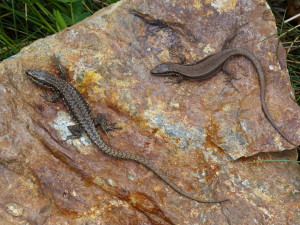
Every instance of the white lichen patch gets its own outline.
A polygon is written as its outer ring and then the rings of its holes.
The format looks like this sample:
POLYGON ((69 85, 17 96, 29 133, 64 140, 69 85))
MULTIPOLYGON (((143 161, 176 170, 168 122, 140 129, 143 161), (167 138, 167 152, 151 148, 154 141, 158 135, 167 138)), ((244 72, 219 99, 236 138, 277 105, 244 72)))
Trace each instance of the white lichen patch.
POLYGON ((127 176, 129 180, 132 180, 132 182, 135 178, 136 177, 132 174, 128 174, 128 176, 127 176))
POLYGON ((244 180, 243 182, 242 180, 242 185, 245 187, 250 188, 250 184, 249 180, 244 180))
POLYGON ((274 65, 269 65, 269 70, 274 71, 278 71, 278 68, 273 66, 274 65))
POLYGON ((244 132, 247 132, 247 124, 245 122, 241 121, 240 123, 241 127, 244 132))
POLYGON ((5 205, 8 212, 10 214, 14 216, 18 216, 17 217, 22 215, 23 214, 23 210, 24 210, 21 206, 15 203, 9 203, 5 205))
POLYGON ((281 140, 281 135, 278 133, 275 138, 275 142, 277 146, 277 148, 281 151, 285 150, 286 149, 283 145, 283 144, 281 140))
POLYGON ((108 179, 108 183, 112 186, 116 186, 116 184, 112 179, 108 179))
POLYGON ((183 151, 192 150, 202 149, 205 141, 206 135, 204 127, 194 127, 190 128, 181 121, 173 122, 171 118, 165 115, 164 111, 159 109, 159 105, 157 105, 157 110, 147 110, 144 114, 144 118, 148 118, 149 122, 148 125, 152 128, 158 128, 161 132, 162 136, 166 136, 170 138, 170 143, 174 143, 177 147, 183 151))
POLYGON ((72 30, 70 30, 67 34, 67 38, 69 41, 72 40, 76 39, 78 36, 78 31, 72 30))
POLYGON ((207 53, 208 54, 209 54, 215 51, 216 50, 209 45, 211 44, 208 44, 203 50, 203 52, 207 53))
POLYGON ((72 144, 76 146, 79 150, 81 146, 87 146, 91 144, 90 140, 88 138, 84 133, 83 136, 78 139, 71 139, 67 140, 68 137, 69 136, 73 134, 69 131, 68 126, 76 125, 75 124, 75 123, 71 121, 71 118, 69 114, 65 112, 58 112, 56 119, 54 121, 50 122, 50 125, 54 128, 59 131, 61 138, 64 142, 66 139, 68 144, 72 144))
POLYGON ((174 100, 171 100, 170 102, 170 106, 174 108, 180 108, 180 103, 174 100))

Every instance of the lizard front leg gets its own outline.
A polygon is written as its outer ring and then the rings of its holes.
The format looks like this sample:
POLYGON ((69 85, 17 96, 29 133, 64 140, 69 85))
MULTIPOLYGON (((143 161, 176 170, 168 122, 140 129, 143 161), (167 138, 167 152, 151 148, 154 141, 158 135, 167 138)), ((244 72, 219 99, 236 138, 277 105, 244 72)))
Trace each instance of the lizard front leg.
POLYGON ((66 80, 67 76, 66 70, 65 68, 60 62, 57 56, 55 55, 53 55, 52 58, 53 63, 55 64, 60 73, 60 76, 59 77, 64 80, 66 80))
POLYGON ((231 71, 226 68, 228 64, 229 61, 227 60, 224 64, 222 68, 222 69, 227 76, 228 76, 227 78, 224 82, 227 84, 231 83, 229 84, 238 92, 237 88, 233 85, 232 80, 237 80, 239 79, 235 77, 232 71, 231 71))
POLYGON ((47 93, 44 93, 40 95, 47 101, 53 103, 54 103, 62 96, 58 93, 56 93, 52 95, 47 93))

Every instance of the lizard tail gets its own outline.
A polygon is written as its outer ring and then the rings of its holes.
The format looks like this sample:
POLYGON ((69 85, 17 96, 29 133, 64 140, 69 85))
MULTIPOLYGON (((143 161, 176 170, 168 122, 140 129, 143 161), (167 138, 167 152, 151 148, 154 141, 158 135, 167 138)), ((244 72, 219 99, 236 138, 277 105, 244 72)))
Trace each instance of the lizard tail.
POLYGON ((246 50, 241 48, 237 48, 239 52, 240 53, 251 61, 257 71, 260 84, 260 98, 262 109, 266 117, 271 124, 280 135, 287 141, 296 147, 298 146, 277 126, 275 122, 270 113, 266 104, 265 97, 265 90, 266 88, 265 75, 263 71, 262 67, 260 63, 255 56, 255 55, 250 52, 246 50))
POLYGON ((139 156, 132 154, 124 152, 119 151, 111 148, 108 146, 103 142, 99 140, 95 140, 94 143, 105 153, 110 156, 121 159, 130 160, 137 162, 143 165, 148 168, 156 174, 163 181, 167 184, 173 189, 180 194, 188 198, 196 201, 202 203, 219 203, 224 202, 230 200, 228 199, 217 201, 209 201, 201 200, 187 193, 180 188, 176 185, 161 171, 156 167, 149 161, 139 156))

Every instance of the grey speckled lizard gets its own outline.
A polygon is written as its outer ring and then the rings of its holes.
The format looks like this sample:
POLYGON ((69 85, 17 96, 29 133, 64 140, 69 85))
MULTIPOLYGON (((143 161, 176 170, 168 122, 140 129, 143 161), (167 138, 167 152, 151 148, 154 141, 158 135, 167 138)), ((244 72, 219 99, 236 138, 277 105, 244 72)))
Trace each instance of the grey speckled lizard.
POLYGON ((132 160, 141 164, 153 171, 156 174, 166 183, 181 195, 201 203, 220 203, 228 200, 228 199, 217 201, 207 201, 201 200, 187 193, 177 186, 161 171, 157 168, 149 161, 139 156, 121 151, 113 149, 104 143, 96 128, 97 125, 100 125, 103 131, 106 131, 115 129, 114 125, 108 125, 105 118, 100 115, 94 119, 92 118, 90 106, 78 90, 65 81, 66 77, 65 69, 61 66, 55 57, 55 62, 61 73, 60 77, 55 76, 52 74, 42 70, 37 69, 27 70, 26 73, 31 80, 44 87, 52 89, 55 93, 53 97, 48 96, 44 96, 47 101, 55 102, 60 97, 62 97, 66 106, 72 118, 79 124, 68 128, 75 137, 80 137, 84 130, 90 139, 101 151, 110 156, 121 159, 132 160))

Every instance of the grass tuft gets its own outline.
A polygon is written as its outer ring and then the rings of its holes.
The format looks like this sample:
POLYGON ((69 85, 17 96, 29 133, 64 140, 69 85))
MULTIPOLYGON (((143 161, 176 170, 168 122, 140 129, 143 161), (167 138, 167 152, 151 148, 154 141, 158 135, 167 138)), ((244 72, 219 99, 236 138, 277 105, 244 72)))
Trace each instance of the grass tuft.
POLYGON ((0 3, 0 61, 13 55, 18 53, 21 49, 29 44, 33 41, 55 33, 88 17, 100 9, 110 4, 119 1, 117 0, 49 0, 2 0, 0 3))

